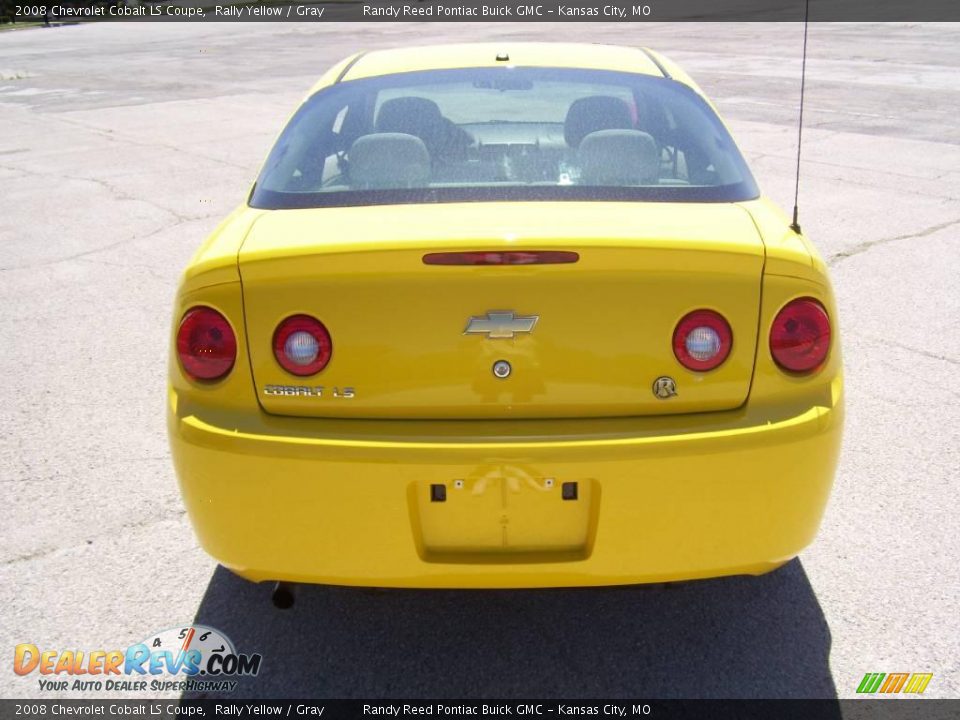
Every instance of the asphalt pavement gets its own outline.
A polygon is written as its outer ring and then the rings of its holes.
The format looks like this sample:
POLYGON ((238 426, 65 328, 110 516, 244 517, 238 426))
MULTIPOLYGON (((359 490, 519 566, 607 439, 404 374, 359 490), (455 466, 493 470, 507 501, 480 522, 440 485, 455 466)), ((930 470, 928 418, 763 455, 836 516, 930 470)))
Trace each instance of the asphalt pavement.
MULTIPOLYGON (((466 24, 108 24, 0 31, 0 467, 0 649, 9 659, 17 642, 57 649, 123 648, 159 630, 195 620, 222 629, 241 650, 264 654, 264 671, 244 686, 244 696, 439 697, 748 697, 851 697, 866 672, 933 672, 926 697, 960 696, 960 502, 958 498, 960 455, 960 25, 815 25, 810 28, 806 120, 800 197, 802 226, 828 260, 838 298, 847 376, 847 423, 842 462, 820 535, 798 560, 768 577, 711 580, 679 586, 520 592, 388 591, 309 587, 287 613, 271 608, 268 587, 247 584, 219 568, 199 549, 180 501, 166 442, 164 412, 168 326, 178 275, 203 237, 244 197, 270 144, 299 99, 328 65, 357 50, 436 41, 556 39, 652 46, 682 63, 719 106, 765 191, 785 208, 792 207, 802 28, 798 25, 466 24)), ((20 677, 0 663, 0 696, 43 697, 35 676, 20 677)))

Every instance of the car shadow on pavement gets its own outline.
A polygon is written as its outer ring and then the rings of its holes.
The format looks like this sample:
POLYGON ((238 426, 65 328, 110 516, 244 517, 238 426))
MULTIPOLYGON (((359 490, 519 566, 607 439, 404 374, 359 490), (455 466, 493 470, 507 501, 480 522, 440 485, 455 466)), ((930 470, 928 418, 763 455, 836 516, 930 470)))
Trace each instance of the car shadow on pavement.
MULTIPOLYGON (((277 611, 270 602, 271 584, 252 585, 218 566, 197 612, 196 622, 222 630, 241 653, 262 653, 263 661, 259 676, 245 679, 227 698, 563 698, 732 698, 837 697, 828 665, 831 637, 826 621, 800 562, 796 559, 774 573, 760 577, 734 577, 670 586, 641 586, 589 589, 489 591, 377 590, 301 585, 293 609, 277 611)), ((188 694, 184 697, 214 697, 206 694, 188 694)))

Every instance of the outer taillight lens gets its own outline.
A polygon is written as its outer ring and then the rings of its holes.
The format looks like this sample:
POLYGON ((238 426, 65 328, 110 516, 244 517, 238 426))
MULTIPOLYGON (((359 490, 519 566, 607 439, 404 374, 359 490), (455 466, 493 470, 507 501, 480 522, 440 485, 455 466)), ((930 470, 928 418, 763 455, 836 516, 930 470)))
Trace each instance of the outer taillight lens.
POLYGON ((273 348, 276 359, 285 370, 297 376, 307 376, 315 374, 324 369, 330 360, 332 352, 332 343, 330 335, 325 326, 318 320, 310 316, 301 314, 288 317, 279 324, 273 336, 273 348))
POLYGON ((792 301, 782 308, 775 318, 770 331, 770 351, 776 363, 785 371, 797 373, 809 373, 820 367, 826 358, 830 347, 831 329, 829 318, 823 306, 817 301, 811 298, 801 298, 792 301))
POLYGON ((673 345, 675 356, 684 367, 696 371, 707 371, 716 368, 726 360, 732 347, 732 330, 722 315, 712 310, 697 310, 686 315, 678 324, 673 335, 673 345))
POLYGON ((212 308, 200 306, 191 309, 182 318, 177 335, 177 351, 183 369, 187 375, 193 379, 203 381, 212 381, 221 379, 230 372, 235 362, 237 348, 235 335, 230 325, 224 316, 212 308))

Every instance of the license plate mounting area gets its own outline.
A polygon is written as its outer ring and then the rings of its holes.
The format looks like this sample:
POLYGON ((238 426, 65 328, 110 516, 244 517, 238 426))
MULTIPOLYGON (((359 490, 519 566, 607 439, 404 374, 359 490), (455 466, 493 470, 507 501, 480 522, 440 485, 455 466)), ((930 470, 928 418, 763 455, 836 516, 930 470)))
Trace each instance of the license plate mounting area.
POLYGON ((418 481, 411 485, 409 498, 419 553, 424 560, 434 562, 544 562, 583 559, 589 556, 596 525, 596 512, 599 501, 599 484, 593 479, 552 477, 510 464, 482 468, 458 478, 418 481))

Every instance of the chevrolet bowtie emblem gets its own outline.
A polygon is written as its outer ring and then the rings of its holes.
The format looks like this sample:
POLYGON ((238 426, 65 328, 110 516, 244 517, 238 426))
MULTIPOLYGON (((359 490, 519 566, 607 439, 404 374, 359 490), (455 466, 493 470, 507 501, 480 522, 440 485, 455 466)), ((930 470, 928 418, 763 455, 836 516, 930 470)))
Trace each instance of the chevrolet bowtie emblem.
POLYGON ((528 333, 532 331, 540 316, 517 316, 511 311, 490 311, 484 316, 477 316, 471 317, 465 329, 464 334, 484 334, 490 339, 513 339, 517 333, 528 333))

